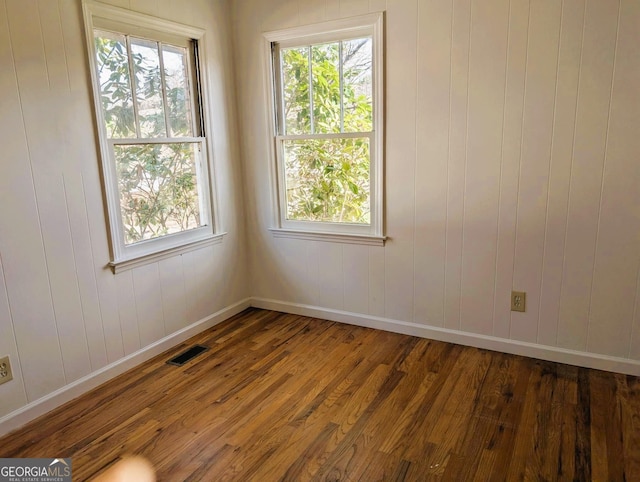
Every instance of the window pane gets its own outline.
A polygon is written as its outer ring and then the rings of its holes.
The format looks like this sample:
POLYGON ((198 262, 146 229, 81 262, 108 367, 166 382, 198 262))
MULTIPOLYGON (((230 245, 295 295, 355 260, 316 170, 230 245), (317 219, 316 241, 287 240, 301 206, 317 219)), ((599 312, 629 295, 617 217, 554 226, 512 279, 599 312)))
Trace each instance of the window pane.
POLYGON ((308 58, 309 50, 309 47, 281 49, 281 62, 283 89, 283 113, 285 128, 285 134, 290 135, 311 133, 310 114, 309 81, 309 60, 308 58))
POLYGON ((367 132, 372 130, 372 42, 371 38, 343 41, 343 69, 344 95, 343 99, 344 105, 344 132, 367 132))
POLYGON ((340 132, 341 128, 340 121, 340 91, 339 42, 312 46, 312 63, 314 133, 329 133, 340 132))
POLYGON ((166 132, 162 93, 162 86, 160 70, 160 65, 157 42, 131 38, 130 42, 135 76, 135 88, 138 110, 140 133, 141 138, 156 137, 166 137, 166 132))
POLYGON ((187 72, 188 58, 186 49, 172 46, 163 45, 163 58, 167 101, 167 105, 169 112, 170 131, 170 136, 176 137, 181 136, 193 136, 191 105, 187 72))
POLYGON ((370 224, 370 159, 368 138, 342 139, 283 140, 286 184, 287 219, 294 220, 365 224, 370 224))
POLYGON ((136 137, 131 82, 125 36, 108 32, 96 31, 94 38, 96 49, 98 76, 100 87, 100 97, 108 138, 129 138, 136 137))
POLYGON ((199 194, 196 177, 196 171, 199 160, 197 144, 189 143, 170 144, 122 145, 115 145, 114 148, 122 217, 125 233, 125 244, 130 244, 140 241, 197 228, 200 224, 199 194))

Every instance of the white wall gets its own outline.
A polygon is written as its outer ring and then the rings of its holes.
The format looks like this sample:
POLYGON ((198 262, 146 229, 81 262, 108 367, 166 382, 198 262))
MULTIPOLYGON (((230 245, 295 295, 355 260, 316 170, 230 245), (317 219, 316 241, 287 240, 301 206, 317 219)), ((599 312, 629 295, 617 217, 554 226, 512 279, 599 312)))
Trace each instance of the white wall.
POLYGON ((640 1, 531 0, 239 0, 233 1, 239 105, 250 233, 252 296, 366 315, 631 360, 640 361, 640 71, 640 1), (391 238, 383 248, 275 238, 266 230, 271 224, 267 122, 263 84, 261 32, 386 9, 386 234, 391 238), (509 294, 512 289, 527 291, 527 313, 510 313, 509 294))
POLYGON ((215 163, 222 223, 227 234, 221 243, 115 275, 106 266, 109 256, 96 141, 80 0, 0 0, 0 356, 10 354, 15 380, 0 386, 0 417, 56 391, 163 338, 247 297, 243 205, 236 132, 235 102, 228 5, 222 0, 191 0, 185 3, 168 0, 113 0, 108 3, 206 29, 211 84, 215 163))
POLYGON ((10 354, 16 380, 0 386, 0 418, 92 375, 163 338, 249 296, 418 324, 578 351, 640 361, 640 56, 640 4, 636 1, 564 0, 269 0, 221 0, 109 0, 112 4, 206 28, 214 108, 215 162, 222 220, 227 234, 222 243, 114 276, 105 266, 109 257, 79 0, 0 0, 0 355, 10 354), (388 244, 381 248, 273 238, 267 229, 271 222, 266 101, 262 81, 261 32, 379 10, 387 10, 387 104, 386 211, 388 244), (509 312, 509 293, 512 288, 528 292, 528 309, 525 314, 509 312), (241 128, 238 132, 235 111, 236 93, 241 128), (236 149, 240 132, 243 165, 236 149), (250 253, 250 277, 244 259, 250 253))

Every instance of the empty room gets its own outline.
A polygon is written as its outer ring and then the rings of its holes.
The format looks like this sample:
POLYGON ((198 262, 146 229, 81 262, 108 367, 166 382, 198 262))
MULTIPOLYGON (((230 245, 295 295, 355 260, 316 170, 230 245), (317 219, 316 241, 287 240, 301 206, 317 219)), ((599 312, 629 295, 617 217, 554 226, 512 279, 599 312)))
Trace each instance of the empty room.
POLYGON ((0 0, 0 480, 343 481, 640 480, 640 0, 0 0))

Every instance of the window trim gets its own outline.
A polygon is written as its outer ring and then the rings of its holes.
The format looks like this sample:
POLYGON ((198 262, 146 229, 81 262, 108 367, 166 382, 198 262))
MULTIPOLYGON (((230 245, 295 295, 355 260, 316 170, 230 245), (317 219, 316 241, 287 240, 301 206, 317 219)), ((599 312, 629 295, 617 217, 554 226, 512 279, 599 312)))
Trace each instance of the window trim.
MULTIPOLYGON (((205 47, 206 30, 89 0, 83 0, 83 9, 85 33, 92 86, 91 90, 99 145, 103 192, 105 200, 104 208, 108 223, 110 258, 109 265, 114 273, 207 245, 220 242, 224 233, 219 221, 217 194, 214 170, 213 136, 210 129, 211 123, 208 91, 210 87, 207 72, 202 60, 206 58, 205 47), (198 55, 194 60, 198 65, 200 108, 201 121, 204 130, 201 137, 176 138, 179 142, 200 143, 202 147, 203 176, 199 180, 203 189, 201 203, 205 205, 206 224, 197 228, 142 241, 127 246, 124 241, 120 203, 113 153, 114 141, 107 135, 98 88, 96 68, 97 63, 94 42, 94 29, 112 29, 117 25, 119 30, 125 30, 128 35, 162 41, 176 37, 196 40, 198 44, 198 55)), ((139 144, 139 138, 131 139, 115 139, 116 144, 139 144)))
MULTIPOLYGON (((263 33, 265 97, 268 101, 266 110, 268 131, 270 167, 269 172, 270 191, 272 210, 272 225, 269 229, 275 237, 289 237, 361 244, 383 245, 386 239, 384 235, 384 39, 384 14, 381 12, 314 24, 263 33), (277 153, 282 139, 294 138, 299 136, 280 135, 276 117, 279 85, 275 73, 273 62, 273 44, 278 43, 280 47, 290 47, 307 43, 313 44, 359 37, 363 35, 371 35, 373 44, 372 90, 373 104, 373 129, 370 135, 373 139, 370 145, 370 157, 371 161, 370 182, 371 221, 369 225, 362 225, 286 220, 286 201, 284 190, 284 175, 282 163, 282 155, 277 153)), ((337 137, 351 136, 351 133, 339 133, 337 137)), ((325 138, 326 133, 318 137, 325 138)))

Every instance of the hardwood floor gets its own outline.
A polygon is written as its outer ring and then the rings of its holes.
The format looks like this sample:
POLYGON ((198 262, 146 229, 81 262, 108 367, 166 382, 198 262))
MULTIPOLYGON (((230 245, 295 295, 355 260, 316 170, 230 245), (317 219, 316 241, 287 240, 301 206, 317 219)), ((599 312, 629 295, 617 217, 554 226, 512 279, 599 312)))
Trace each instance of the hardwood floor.
POLYGON ((596 371, 292 315, 250 309, 58 409, 0 440, 0 457, 72 457, 74 480, 89 480, 126 454, 143 454, 155 465, 159 481, 274 480, 360 480, 364 481, 431 480, 592 480, 605 481, 640 480, 640 378, 596 371), (212 348, 183 367, 167 365, 165 361, 196 342, 212 348))

